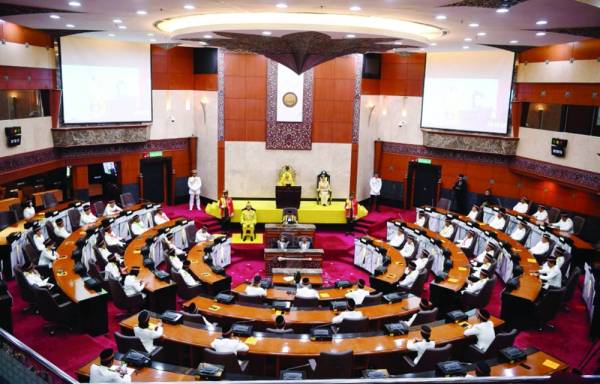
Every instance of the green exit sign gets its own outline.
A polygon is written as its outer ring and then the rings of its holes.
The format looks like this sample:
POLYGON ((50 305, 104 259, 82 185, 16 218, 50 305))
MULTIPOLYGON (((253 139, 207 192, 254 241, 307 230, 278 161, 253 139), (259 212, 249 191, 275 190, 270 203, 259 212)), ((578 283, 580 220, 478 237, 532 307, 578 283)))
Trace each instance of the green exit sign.
POLYGON ((418 158, 417 161, 418 163, 427 164, 431 164, 432 162, 432 160, 431 159, 423 158, 418 158))
POLYGON ((161 151, 152 151, 148 153, 148 157, 161 157, 163 156, 163 152, 161 151))

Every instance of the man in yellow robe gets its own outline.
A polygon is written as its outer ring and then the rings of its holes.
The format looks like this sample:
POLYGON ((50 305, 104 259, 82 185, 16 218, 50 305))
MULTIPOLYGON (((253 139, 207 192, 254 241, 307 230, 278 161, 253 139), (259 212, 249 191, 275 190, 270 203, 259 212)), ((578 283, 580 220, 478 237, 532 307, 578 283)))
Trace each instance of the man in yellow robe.
POLYGON ((257 222, 257 217, 255 209, 251 206, 250 202, 247 202, 246 206, 241 212, 240 218, 240 222, 242 226, 242 241, 245 241, 246 237, 249 236, 251 237, 251 241, 254 241, 255 237, 255 226, 257 222))
POLYGON ((331 201, 332 191, 327 176, 323 174, 320 175, 318 184, 317 188, 318 204, 324 206, 330 205, 331 201))
POLYGON ((295 186, 294 175, 294 173, 290 166, 286 165, 286 167, 285 165, 280 173, 279 181, 278 182, 278 186, 295 186))

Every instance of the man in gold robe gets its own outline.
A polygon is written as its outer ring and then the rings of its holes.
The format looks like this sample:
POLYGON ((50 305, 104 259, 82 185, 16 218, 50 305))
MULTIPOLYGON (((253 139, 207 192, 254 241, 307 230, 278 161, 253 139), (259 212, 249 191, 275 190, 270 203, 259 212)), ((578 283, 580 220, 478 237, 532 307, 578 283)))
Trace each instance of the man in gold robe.
POLYGON ((295 186, 294 173, 290 166, 287 165, 283 167, 283 168, 280 172, 278 183, 278 186, 295 186))
POLYGON ((242 241, 245 241, 246 237, 250 237, 253 242, 255 238, 255 226, 257 222, 257 215, 255 209, 251 205, 249 201, 248 201, 245 208, 241 212, 240 218, 240 222, 242 227, 242 241))

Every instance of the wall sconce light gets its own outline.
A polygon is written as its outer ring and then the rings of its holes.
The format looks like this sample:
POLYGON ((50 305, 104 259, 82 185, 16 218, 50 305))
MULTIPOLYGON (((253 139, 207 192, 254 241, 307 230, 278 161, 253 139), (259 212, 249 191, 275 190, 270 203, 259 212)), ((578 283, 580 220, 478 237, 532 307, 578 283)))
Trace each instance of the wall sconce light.
POLYGON ((165 107, 166 111, 171 111, 172 107, 172 103, 171 94, 170 92, 167 92, 166 97, 165 103, 165 107))
POLYGON ((188 99, 186 99, 185 103, 185 107, 186 111, 190 111, 191 109, 191 101, 188 99))
POLYGON ((202 106, 203 116, 203 120, 205 127, 206 125, 206 105, 207 105, 209 101, 207 97, 206 96, 202 96, 200 100, 201 108, 202 106))
POLYGON ((543 112, 545 109, 544 105, 542 104, 538 104, 537 107, 537 111, 539 111, 543 112))
POLYGON ((376 106, 373 102, 369 102, 367 105, 367 109, 369 110, 368 119, 368 125, 370 126, 372 115, 376 106))

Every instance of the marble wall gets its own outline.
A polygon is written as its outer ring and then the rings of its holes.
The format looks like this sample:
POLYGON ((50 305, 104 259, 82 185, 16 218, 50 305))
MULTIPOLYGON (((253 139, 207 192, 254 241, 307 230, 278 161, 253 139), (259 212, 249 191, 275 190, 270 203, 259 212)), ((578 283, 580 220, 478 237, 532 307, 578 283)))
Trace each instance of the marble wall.
POLYGON ((225 146, 225 187, 233 197, 264 198, 274 198, 275 186, 277 182, 279 169, 286 164, 291 165, 296 171, 296 184, 302 186, 302 198, 314 198, 316 194, 316 178, 322 169, 330 173, 333 193, 333 198, 346 198, 348 193, 350 177, 351 151, 351 144, 313 143, 311 150, 266 150, 264 142, 246 142, 226 141, 225 146))
POLYGON ((519 63, 517 74, 517 82, 540 83, 600 83, 600 62, 596 60, 576 60, 571 63, 570 61, 556 61, 529 63, 519 63))
POLYGON ((202 191, 202 196, 215 200, 217 199, 217 187, 218 179, 217 175, 218 165, 217 156, 218 124, 218 97, 216 91, 194 91, 194 118, 195 134, 198 138, 197 157, 197 168, 203 184, 202 191))

